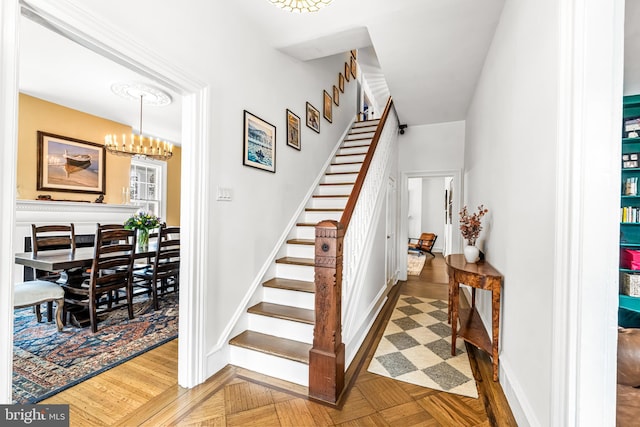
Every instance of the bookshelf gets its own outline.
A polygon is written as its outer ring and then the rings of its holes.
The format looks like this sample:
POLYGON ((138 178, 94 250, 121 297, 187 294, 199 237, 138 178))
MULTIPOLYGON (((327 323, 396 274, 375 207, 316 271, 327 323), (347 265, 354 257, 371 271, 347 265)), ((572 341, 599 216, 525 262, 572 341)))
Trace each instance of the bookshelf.
POLYGON ((640 254, 640 95, 623 97, 622 147, 620 195, 620 246, 621 252, 620 269, 619 326, 632 327, 640 327, 640 295, 638 283, 640 283, 640 267, 630 266, 625 260, 629 255, 624 254, 625 250, 636 251, 640 254))

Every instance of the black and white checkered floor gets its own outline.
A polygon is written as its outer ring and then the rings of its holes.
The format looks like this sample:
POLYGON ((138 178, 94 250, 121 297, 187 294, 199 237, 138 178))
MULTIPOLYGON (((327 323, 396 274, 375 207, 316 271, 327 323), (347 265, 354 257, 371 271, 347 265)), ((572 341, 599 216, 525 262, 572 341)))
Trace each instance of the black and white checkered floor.
POLYGON ((391 317, 369 366, 367 371, 429 388, 476 398, 478 397, 476 385, 471 370, 463 339, 458 339, 456 343, 457 351, 455 356, 451 356, 451 327, 447 322, 447 301, 400 295, 391 317))

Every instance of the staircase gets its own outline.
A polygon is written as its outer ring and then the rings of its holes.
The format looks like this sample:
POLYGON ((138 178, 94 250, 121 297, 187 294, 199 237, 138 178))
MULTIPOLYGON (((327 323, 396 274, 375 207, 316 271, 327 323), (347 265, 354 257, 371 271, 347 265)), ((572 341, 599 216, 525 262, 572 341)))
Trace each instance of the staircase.
POLYGON ((379 119, 356 122, 341 145, 286 242, 285 256, 275 261, 275 277, 265 279, 262 285, 263 295, 262 301, 248 308, 248 329, 230 340, 230 363, 251 370, 301 385, 307 386, 309 378, 308 362, 313 340, 315 295, 314 270, 315 244, 315 225, 322 220, 340 220, 377 127, 379 119))

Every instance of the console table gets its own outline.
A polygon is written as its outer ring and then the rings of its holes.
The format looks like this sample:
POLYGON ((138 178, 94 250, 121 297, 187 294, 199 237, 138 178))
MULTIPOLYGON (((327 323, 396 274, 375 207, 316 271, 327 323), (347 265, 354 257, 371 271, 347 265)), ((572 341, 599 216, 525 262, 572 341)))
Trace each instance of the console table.
POLYGON ((503 278, 501 274, 486 261, 480 261, 476 263, 467 263, 463 254, 454 254, 446 256, 446 263, 448 267, 449 283, 449 321, 452 326, 452 343, 451 352, 454 356, 456 352, 456 342, 457 336, 474 345, 492 356, 493 374, 493 380, 498 381, 498 354, 501 286, 503 278), (475 306, 475 289, 488 290, 492 295, 492 339, 490 339, 475 306), (459 293, 460 283, 472 287, 472 302, 470 308, 459 308, 459 293), (460 323, 460 329, 457 328, 458 319, 460 323))

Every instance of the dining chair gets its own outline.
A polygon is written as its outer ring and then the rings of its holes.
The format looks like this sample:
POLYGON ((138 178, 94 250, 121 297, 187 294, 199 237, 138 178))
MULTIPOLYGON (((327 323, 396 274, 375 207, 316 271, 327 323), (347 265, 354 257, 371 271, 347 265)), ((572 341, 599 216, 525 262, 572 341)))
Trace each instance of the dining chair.
MULTIPOLYGON (((76 247, 74 223, 67 225, 41 225, 31 224, 31 241, 32 251, 35 257, 40 252, 61 249, 68 249, 75 250, 76 247)), ((33 279, 43 281, 56 282, 60 279, 61 271, 52 272, 34 269, 32 274, 33 279)), ((53 294, 50 294, 48 299, 34 305, 38 321, 41 322, 41 304, 47 302, 47 321, 53 322, 53 294)), ((32 282, 31 286, 21 288, 19 292, 33 292, 40 293, 44 288, 49 289, 52 293, 54 288, 44 285, 38 285, 32 282)), ((32 299, 33 298, 26 298, 25 302, 32 299)))
POLYGON ((180 227, 167 227, 163 224, 159 229, 155 255, 149 267, 139 271, 134 271, 135 282, 134 285, 148 289, 151 294, 154 310, 159 310, 159 296, 178 291, 179 285, 180 257, 180 227))
MULTIPOLYGON (((39 280, 33 280, 15 284, 14 289, 14 301, 13 303, 14 309, 33 306, 36 306, 36 318, 38 322, 42 321, 41 314, 39 308, 41 304, 45 302, 51 304, 56 301, 56 324, 59 331, 63 329, 62 315, 64 308, 64 297, 65 293, 62 287, 55 283, 49 281, 39 280)), ((51 308, 48 314, 51 315, 51 308)))
MULTIPOLYGON (((98 308, 105 305, 102 298, 106 296, 108 303, 106 307, 100 309, 100 314, 108 311, 127 306, 129 320, 134 317, 133 309, 132 278, 136 238, 135 231, 122 228, 118 229, 107 229, 98 227, 96 231, 94 257, 89 277, 80 287, 63 285, 65 292, 65 313, 72 308, 88 309, 91 327, 93 332, 97 332, 98 316, 98 308), (126 297, 126 303, 120 304, 120 299, 115 299, 115 305, 112 295, 119 290, 124 290, 126 297)), ((66 321, 66 316, 62 319, 66 321)))

